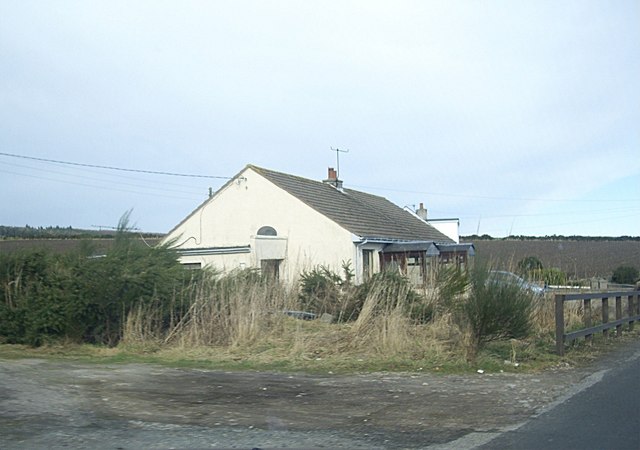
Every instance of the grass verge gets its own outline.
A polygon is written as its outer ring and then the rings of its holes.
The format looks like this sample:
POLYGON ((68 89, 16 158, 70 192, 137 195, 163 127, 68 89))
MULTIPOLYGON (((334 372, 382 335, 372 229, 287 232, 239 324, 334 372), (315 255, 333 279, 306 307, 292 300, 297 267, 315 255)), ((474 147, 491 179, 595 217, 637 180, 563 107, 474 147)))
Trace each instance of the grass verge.
POLYGON ((60 343, 37 347, 4 344, 0 346, 0 359, 16 359, 33 358, 70 361, 92 364, 150 363, 179 368, 194 368, 214 370, 296 372, 316 374, 346 374, 384 372, 459 374, 474 372, 481 369, 488 373, 503 372, 535 373, 549 368, 584 366, 606 353, 631 340, 640 338, 640 331, 625 332, 621 338, 595 336, 591 345, 577 340, 563 358, 553 354, 553 343, 540 340, 499 341, 488 344, 480 353, 475 362, 471 363, 451 349, 443 347, 423 347, 421 352, 416 352, 415 345, 409 353, 395 353, 385 357, 376 352, 368 352, 361 347, 351 348, 347 345, 351 330, 351 325, 322 324, 317 322, 302 322, 287 318, 287 325, 297 329, 298 333, 287 339, 263 342, 254 346, 231 349, 227 347, 202 346, 185 348, 178 346, 171 347, 123 345, 113 348, 84 344, 60 343), (295 340, 304 339, 303 352, 296 350, 295 340))

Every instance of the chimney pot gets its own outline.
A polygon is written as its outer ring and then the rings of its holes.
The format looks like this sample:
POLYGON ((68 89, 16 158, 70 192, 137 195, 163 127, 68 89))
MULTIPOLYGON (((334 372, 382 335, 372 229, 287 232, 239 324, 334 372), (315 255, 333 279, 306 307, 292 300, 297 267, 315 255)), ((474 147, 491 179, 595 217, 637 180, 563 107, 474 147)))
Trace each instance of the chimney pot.
POLYGON ((342 191, 342 181, 338 180, 337 173, 335 169, 331 167, 329 168, 328 169, 328 176, 326 180, 324 180, 324 183, 334 186, 337 189, 342 191))

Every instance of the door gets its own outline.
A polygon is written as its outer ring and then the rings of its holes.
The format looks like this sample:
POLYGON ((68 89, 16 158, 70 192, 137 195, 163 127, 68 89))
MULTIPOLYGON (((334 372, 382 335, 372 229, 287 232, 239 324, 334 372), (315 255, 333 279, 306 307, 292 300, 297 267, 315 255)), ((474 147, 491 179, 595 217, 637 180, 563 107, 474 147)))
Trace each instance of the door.
POLYGON ((279 280, 279 267, 282 260, 278 259, 262 259, 261 262, 261 271, 262 275, 270 279, 275 280, 279 280))

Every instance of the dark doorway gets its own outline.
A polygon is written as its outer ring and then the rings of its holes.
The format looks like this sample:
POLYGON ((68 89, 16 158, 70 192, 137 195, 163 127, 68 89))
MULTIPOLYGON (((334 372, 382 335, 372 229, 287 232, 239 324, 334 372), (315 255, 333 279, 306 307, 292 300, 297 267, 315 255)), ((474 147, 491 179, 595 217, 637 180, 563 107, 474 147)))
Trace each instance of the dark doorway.
POLYGON ((263 276, 273 280, 279 280, 279 267, 282 260, 278 259, 267 259, 265 260, 261 260, 261 272, 263 276))

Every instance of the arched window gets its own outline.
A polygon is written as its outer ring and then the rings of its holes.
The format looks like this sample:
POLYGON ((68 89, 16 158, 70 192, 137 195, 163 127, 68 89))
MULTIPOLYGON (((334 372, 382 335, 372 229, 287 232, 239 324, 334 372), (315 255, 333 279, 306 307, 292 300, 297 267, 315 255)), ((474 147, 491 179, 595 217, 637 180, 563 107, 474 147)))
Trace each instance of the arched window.
POLYGON ((258 230, 257 235, 260 236, 277 236, 277 232, 276 231, 273 227, 269 226, 263 226, 258 230))

